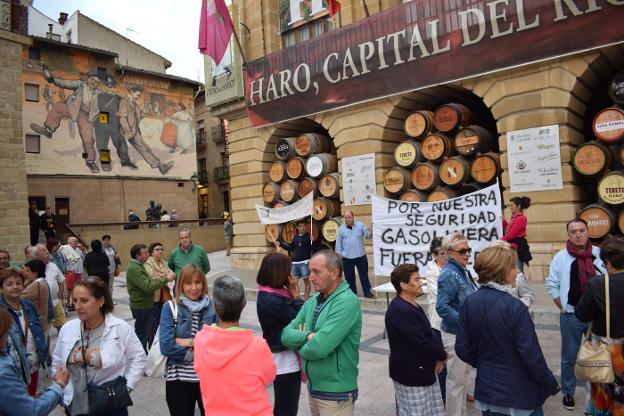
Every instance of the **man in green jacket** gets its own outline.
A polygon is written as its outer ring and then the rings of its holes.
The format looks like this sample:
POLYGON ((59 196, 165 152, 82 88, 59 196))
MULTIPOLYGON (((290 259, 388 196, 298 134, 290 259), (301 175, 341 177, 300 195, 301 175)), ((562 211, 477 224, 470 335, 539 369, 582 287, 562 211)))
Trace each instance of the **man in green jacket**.
POLYGON ((191 232, 188 228, 182 228, 179 232, 179 247, 178 247, 171 251, 168 262, 168 267, 176 273, 176 280, 184 266, 189 264, 193 264, 201 268, 204 274, 208 273, 210 270, 210 264, 205 250, 200 246, 192 243, 191 232))
POLYGON ((130 251, 131 259, 127 267, 126 275, 127 289, 129 296, 131 313, 135 321, 135 331, 146 353, 153 340, 154 310, 154 292, 164 286, 167 282, 171 281, 176 277, 172 274, 160 279, 151 278, 146 271, 143 265, 149 256, 147 248, 144 244, 135 244, 130 251))
POLYGON ((309 262, 310 280, 318 294, 307 301, 296 317, 282 332, 282 341, 285 346, 299 353, 303 361, 303 368, 308 378, 309 399, 311 415, 354 415, 354 404, 358 394, 357 378, 358 374, 359 350, 362 322, 360 302, 347 283, 342 280, 342 263, 340 258, 334 251, 324 250, 314 254, 309 262))

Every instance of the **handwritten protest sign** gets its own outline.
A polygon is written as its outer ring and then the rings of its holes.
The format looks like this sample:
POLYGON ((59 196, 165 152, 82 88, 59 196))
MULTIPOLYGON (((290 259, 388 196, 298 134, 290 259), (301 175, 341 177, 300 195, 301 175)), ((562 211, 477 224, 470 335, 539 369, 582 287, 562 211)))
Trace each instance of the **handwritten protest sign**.
POLYGON ((501 198, 498 183, 481 190, 451 200, 429 203, 400 201, 373 196, 373 238, 375 275, 388 277, 396 265, 407 263, 419 265, 422 274, 427 263, 431 258, 429 254, 429 246, 433 238, 456 232, 462 233, 468 238, 472 253, 469 265, 473 262, 475 254, 487 247, 490 243, 502 237, 502 209, 501 198))
POLYGON ((311 193, 305 197, 293 204, 282 208, 268 208, 260 205, 256 205, 256 208, 261 224, 265 225, 272 224, 281 224, 301 218, 311 216, 313 212, 313 194, 311 193))

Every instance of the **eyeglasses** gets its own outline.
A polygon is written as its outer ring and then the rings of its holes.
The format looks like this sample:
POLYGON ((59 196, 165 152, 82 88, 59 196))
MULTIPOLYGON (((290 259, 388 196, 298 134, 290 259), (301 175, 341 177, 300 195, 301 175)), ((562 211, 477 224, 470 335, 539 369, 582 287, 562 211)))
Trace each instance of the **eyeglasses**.
POLYGON ((470 248, 462 248, 464 249, 456 250, 452 250, 452 251, 457 253, 461 255, 466 255, 466 254, 470 255, 472 253, 472 249, 470 248))

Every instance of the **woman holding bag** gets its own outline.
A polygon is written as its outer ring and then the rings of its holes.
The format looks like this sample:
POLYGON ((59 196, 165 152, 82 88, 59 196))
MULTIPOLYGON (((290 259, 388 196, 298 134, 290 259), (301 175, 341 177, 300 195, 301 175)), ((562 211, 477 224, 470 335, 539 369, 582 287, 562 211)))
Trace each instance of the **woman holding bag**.
MULTIPOLYGON (((160 280, 175 273, 168 267, 167 261, 162 256, 164 249, 163 243, 155 242, 148 245, 148 252, 150 256, 144 264, 144 267, 151 279, 160 280)), ((154 292, 154 317, 153 332, 149 340, 148 344, 152 346, 155 334, 158 330, 163 304, 167 301, 172 299, 171 292, 167 284, 154 292)))
POLYGON ((107 284, 101 278, 90 277, 76 283, 72 295, 78 318, 68 322, 61 328, 53 355, 54 367, 68 368, 70 376, 70 382, 65 390, 64 401, 71 415, 87 415, 128 416, 127 407, 133 404, 128 393, 135 390, 142 377, 146 359, 143 348, 132 327, 125 321, 116 317, 112 314, 114 307, 107 284), (111 403, 107 399, 111 390, 116 394, 116 403, 111 403))
POLYGON ((205 414, 200 390, 199 381, 194 369, 194 335, 201 330, 204 325, 210 325, 216 322, 216 315, 213 303, 208 294, 208 285, 203 271, 195 265, 189 264, 181 270, 176 287, 175 299, 166 303, 162 310, 160 319, 159 342, 161 354, 167 358, 167 364, 165 372, 167 405, 172 416, 193 416, 197 402, 202 416, 205 414))
POLYGON ((608 274, 610 321, 610 331, 607 333, 607 324, 605 286, 605 276, 596 277, 588 282, 585 291, 576 307, 575 312, 578 319, 583 322, 593 321, 591 335, 596 341, 609 342, 611 351, 611 362, 615 378, 613 382, 608 384, 596 383, 591 383, 591 396, 588 411, 593 415, 614 416, 624 414, 624 291, 624 237, 610 237, 600 245, 600 257, 606 267, 608 274))

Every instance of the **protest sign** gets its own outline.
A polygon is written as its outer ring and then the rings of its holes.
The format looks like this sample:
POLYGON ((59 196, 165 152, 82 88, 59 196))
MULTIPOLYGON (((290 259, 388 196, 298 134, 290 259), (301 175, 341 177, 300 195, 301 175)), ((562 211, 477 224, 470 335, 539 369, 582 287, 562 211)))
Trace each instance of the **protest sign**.
POLYGON ((313 210, 313 194, 311 193, 307 195, 307 196, 293 204, 283 208, 268 208, 260 205, 256 205, 256 208, 260 221, 263 225, 274 224, 281 224, 301 218, 312 216, 313 210))
POLYGON ((481 190, 456 198, 432 203, 399 201, 373 196, 373 227, 374 271, 377 276, 388 276, 397 265, 406 263, 418 265, 423 275, 427 262, 432 259, 429 254, 429 246, 433 238, 456 232, 464 234, 468 239, 472 252, 469 265, 473 263, 475 254, 487 247, 490 243, 502 237, 502 206, 498 183, 481 190))

